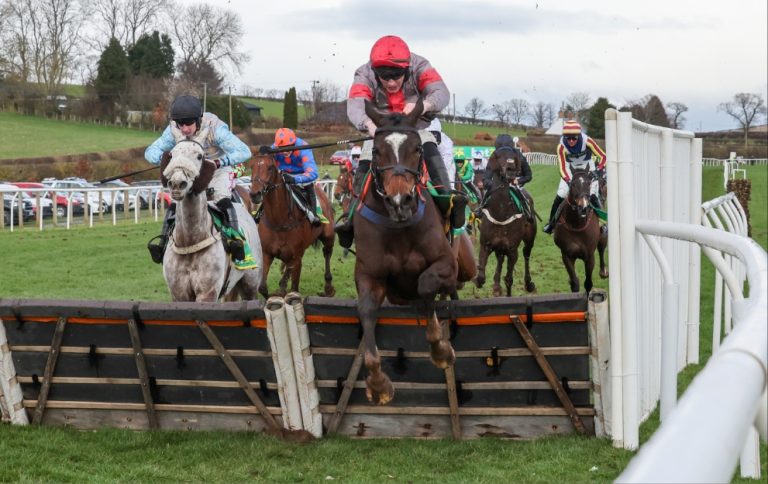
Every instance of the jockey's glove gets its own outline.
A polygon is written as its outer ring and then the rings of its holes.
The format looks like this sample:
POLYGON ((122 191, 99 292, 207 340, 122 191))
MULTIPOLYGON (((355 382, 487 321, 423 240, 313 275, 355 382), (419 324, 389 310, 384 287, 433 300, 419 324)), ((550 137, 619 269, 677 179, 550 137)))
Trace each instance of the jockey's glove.
POLYGON ((294 175, 293 175, 289 173, 283 172, 282 176, 285 184, 295 184, 297 183, 295 178, 294 175))
POLYGON ((214 164, 216 168, 217 169, 223 167, 221 166, 225 166, 224 162, 221 161, 223 160, 217 159, 210 160, 210 159, 206 161, 208 161, 214 164))

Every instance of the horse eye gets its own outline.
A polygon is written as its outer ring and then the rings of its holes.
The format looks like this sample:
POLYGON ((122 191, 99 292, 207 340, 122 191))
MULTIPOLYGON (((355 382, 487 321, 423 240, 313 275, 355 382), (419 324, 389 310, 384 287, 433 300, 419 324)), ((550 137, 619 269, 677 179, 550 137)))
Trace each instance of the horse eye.
POLYGON ((197 157, 198 160, 202 160, 203 156, 200 154, 198 154, 197 157))

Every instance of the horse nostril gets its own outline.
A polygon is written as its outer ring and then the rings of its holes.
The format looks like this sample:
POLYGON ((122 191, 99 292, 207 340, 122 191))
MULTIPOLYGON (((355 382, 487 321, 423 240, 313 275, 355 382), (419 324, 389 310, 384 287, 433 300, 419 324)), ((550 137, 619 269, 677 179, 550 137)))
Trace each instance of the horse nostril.
POLYGON ((414 198, 412 194, 409 193, 405 195, 403 202, 404 204, 408 204, 412 202, 413 198, 414 198))

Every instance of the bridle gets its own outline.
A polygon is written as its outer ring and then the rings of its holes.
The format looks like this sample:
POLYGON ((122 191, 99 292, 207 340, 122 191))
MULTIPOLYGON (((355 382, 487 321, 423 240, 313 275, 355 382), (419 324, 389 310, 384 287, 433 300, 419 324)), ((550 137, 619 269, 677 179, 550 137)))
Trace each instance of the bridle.
POLYGON ((279 186, 286 186, 286 197, 289 205, 288 214, 288 218, 285 223, 275 226, 270 223, 264 215, 260 221, 271 229, 278 232, 282 232, 290 230, 298 226, 303 222, 302 218, 297 218, 292 216, 294 200, 286 183, 280 178, 278 169, 274 161, 267 168, 270 174, 266 180, 255 174, 255 169, 250 179, 257 181, 263 188, 256 192, 251 191, 251 200, 254 206, 253 212, 258 213, 262 210, 264 201, 268 195, 276 190, 279 186), (277 177, 279 181, 274 182, 270 179, 277 177), (276 173, 275 177, 271 173, 276 173))
MULTIPOLYGON (((394 176, 404 176, 408 173, 414 176, 416 181, 410 195, 414 195, 419 186, 424 164, 423 149, 419 138, 418 146, 419 156, 419 161, 416 169, 412 169, 399 163, 395 163, 385 166, 380 166, 379 163, 378 151, 374 149, 371 165, 371 171, 376 193, 384 199, 387 195, 383 190, 381 177, 384 173, 391 170, 394 176)), ((397 133, 414 134, 418 137, 419 128, 408 126, 384 126, 376 129, 376 136, 388 133, 397 133)))

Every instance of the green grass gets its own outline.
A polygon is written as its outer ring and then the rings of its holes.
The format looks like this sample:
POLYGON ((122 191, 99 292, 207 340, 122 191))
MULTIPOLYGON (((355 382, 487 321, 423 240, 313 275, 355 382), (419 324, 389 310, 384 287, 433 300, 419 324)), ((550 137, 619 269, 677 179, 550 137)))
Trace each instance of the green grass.
POLYGON ((153 132, 83 123, 67 122, 0 111, 0 137, 3 141, 3 151, 0 157, 6 159, 78 154, 84 153, 112 151, 148 145, 157 138, 158 134, 153 132))
MULTIPOLYGON (((282 120, 283 118, 283 101, 279 100, 270 100, 258 98, 238 97, 241 101, 250 103, 262 107, 262 118, 276 118, 282 120)), ((299 122, 303 122, 307 118, 307 113, 305 107, 299 104, 298 111, 299 122)))
MULTIPOLYGON (((527 131, 520 129, 478 126, 474 125, 443 122, 442 127, 443 132, 447 133, 454 141, 467 141, 474 140, 474 136, 478 133, 488 133, 495 139, 498 134, 508 134, 514 136, 524 137, 527 131)), ((489 141, 484 144, 493 144, 489 141)))
MULTIPOLYGON (((357 482, 424 482, 439 479, 449 482, 608 482, 616 478, 633 454, 613 447, 608 440, 570 435, 525 442, 484 439, 470 442, 398 440, 353 440, 341 437, 326 438, 308 445, 287 444, 264 435, 222 432, 135 432, 113 429, 85 432, 49 427, 15 427, 0 424, 0 481, 104 482, 109 481, 247 481, 286 482, 338 480, 357 482)), ((0 278, 0 297, 169 301, 160 266, 151 263, 144 244, 159 231, 160 223, 145 219, 142 223, 121 222, 119 226, 103 225, 96 228, 48 229, 41 232, 29 226, 16 232, 0 231, 3 272, 0 278)), ((533 274, 539 293, 562 292, 569 290, 565 273, 551 238, 539 233, 533 253, 533 274)), ((678 378, 681 393, 711 353, 712 288, 715 274, 705 257, 702 267, 701 364, 688 366, 678 378)), ((747 171, 752 184, 752 223, 756 239, 765 249, 767 240, 768 216, 765 208, 768 168, 751 166, 747 171)), ((555 167, 533 166, 534 180, 528 187, 541 214, 547 212, 558 183, 555 167)), ((355 297, 352 279, 353 257, 344 258, 337 247, 332 265, 339 297, 355 297)), ((305 257, 302 293, 314 294, 322 290, 321 251, 311 248, 305 257)), ((704 200, 723 194, 721 169, 704 168, 704 200)), ((645 442, 658 426, 658 410, 641 428, 641 442, 645 442)), ((464 298, 487 297, 490 289, 477 290, 470 287, 461 291, 464 298)), ((521 267, 519 262, 513 294, 522 295, 521 267)), ((766 474, 766 445, 761 446, 762 472, 766 474)), ((596 278, 597 287, 607 288, 607 281, 596 278)), ((273 271, 270 287, 275 288, 277 271, 273 271)), ((754 482, 734 477, 733 482, 754 482)))

